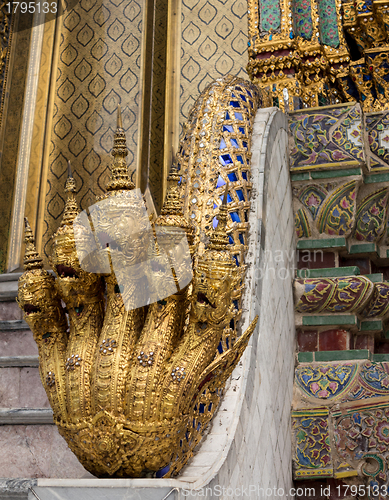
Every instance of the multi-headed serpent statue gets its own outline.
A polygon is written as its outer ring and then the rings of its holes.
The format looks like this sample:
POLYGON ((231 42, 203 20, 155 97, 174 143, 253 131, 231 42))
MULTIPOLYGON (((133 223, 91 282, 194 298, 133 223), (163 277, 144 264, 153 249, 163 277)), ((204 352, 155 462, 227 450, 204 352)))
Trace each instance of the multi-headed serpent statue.
POLYGON ((202 94, 194 106, 169 177, 167 195, 161 214, 152 222, 152 213, 144 218, 145 207, 127 172, 125 135, 119 116, 112 154, 111 178, 93 216, 93 206, 80 214, 75 198, 75 183, 70 173, 66 184, 67 200, 62 221, 54 236, 51 264, 56 276, 43 269, 42 261, 36 251, 32 231, 26 221, 25 271, 19 281, 18 301, 39 349, 40 373, 59 431, 85 468, 98 477, 122 477, 169 476, 178 472, 187 461, 216 410, 226 382, 240 358, 256 325, 256 318, 245 333, 239 335, 236 323, 241 314, 240 298, 242 293, 245 266, 243 261, 247 248, 250 183, 249 175, 251 132, 259 97, 256 86, 235 77, 228 77, 212 83, 202 94), (160 264, 164 249, 178 248, 183 234, 188 252, 190 269, 178 269, 184 261, 177 258, 164 268, 160 264), (164 288, 169 272, 175 289, 164 288))

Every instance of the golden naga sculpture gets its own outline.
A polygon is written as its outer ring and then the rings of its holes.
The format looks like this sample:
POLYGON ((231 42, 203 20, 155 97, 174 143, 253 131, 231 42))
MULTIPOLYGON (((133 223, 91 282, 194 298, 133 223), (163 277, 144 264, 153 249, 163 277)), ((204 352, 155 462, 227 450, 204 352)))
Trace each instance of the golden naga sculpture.
POLYGON ((320 106, 350 101, 359 101, 365 111, 379 111, 389 109, 389 2, 382 0, 248 0, 249 36, 249 63, 247 69, 251 79, 262 89, 267 97, 266 105, 276 105, 285 110, 289 110, 320 106))
POLYGON ((26 220, 25 271, 19 281, 18 302, 31 329, 39 349, 41 379, 47 393, 59 431, 85 468, 97 477, 166 477, 177 474, 190 457, 216 410, 225 384, 241 356, 256 325, 256 319, 240 337, 235 323, 241 314, 240 299, 242 293, 247 243, 250 184, 250 144, 253 121, 259 100, 258 90, 251 84, 235 77, 227 77, 211 84, 199 98, 185 127, 180 149, 168 179, 168 191, 161 214, 151 223, 141 196, 130 180, 125 159, 127 149, 119 111, 118 125, 114 140, 111 176, 104 195, 91 207, 80 213, 75 198, 75 182, 70 171, 66 184, 67 199, 62 222, 53 237, 52 267, 57 277, 45 270, 35 248, 32 232, 26 220))

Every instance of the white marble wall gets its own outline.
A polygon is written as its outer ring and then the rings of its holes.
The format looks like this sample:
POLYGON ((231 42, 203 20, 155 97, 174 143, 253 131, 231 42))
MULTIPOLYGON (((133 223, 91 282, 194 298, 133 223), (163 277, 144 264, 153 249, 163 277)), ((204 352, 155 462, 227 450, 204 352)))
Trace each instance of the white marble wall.
POLYGON ((292 476, 290 415, 293 381, 295 342, 292 285, 295 246, 291 186, 289 180, 287 149, 287 117, 274 107, 258 111, 254 126, 252 154, 252 210, 250 216, 250 253, 247 258, 248 266, 242 330, 246 328, 257 313, 260 317, 259 324, 241 361, 233 373, 232 380, 209 432, 197 453, 182 472, 179 479, 169 480, 160 479, 110 480, 72 480, 38 479, 38 485, 34 489, 42 500, 53 497, 70 500, 76 498, 83 500, 88 498, 87 489, 94 488, 94 498, 106 498, 106 489, 115 486, 117 498, 181 499, 186 498, 229 499, 248 498, 277 500, 291 498, 292 476), (166 496, 166 487, 170 493, 166 496))
MULTIPOLYGON (((206 485, 209 489, 206 498, 286 498, 292 485, 290 410, 293 384, 295 337, 292 286, 295 244, 291 186, 289 180, 287 149, 287 128, 286 117, 278 110, 272 108, 259 111, 255 121, 253 134, 252 178, 255 189, 252 194, 252 212, 250 217, 252 254, 246 259, 250 264, 247 277, 246 312, 245 323, 256 314, 260 315, 259 328, 254 335, 243 361, 247 364, 246 373, 233 373, 233 379, 242 376, 247 378, 240 394, 242 401, 240 411, 226 431, 234 434, 229 451, 216 476, 206 485), (225 488, 219 496, 220 486, 225 488)), ((233 412, 229 404, 229 393, 221 409, 233 412)), ((202 449, 192 462, 201 463, 202 449)), ((182 477, 192 471, 190 463, 182 477)), ((205 492, 200 489, 196 499, 205 492)))

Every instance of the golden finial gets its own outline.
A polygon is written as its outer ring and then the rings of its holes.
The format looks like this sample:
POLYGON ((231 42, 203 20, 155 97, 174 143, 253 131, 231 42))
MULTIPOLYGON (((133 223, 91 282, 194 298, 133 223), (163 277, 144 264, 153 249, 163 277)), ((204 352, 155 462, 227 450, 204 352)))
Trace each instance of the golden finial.
POLYGON ((167 191, 165 199, 163 206, 161 210, 161 215, 179 215, 183 216, 183 212, 182 205, 180 198, 179 186, 180 176, 177 167, 173 164, 167 178, 167 191))
POLYGON ((111 178, 106 187, 106 191, 125 190, 131 190, 135 188, 134 184, 130 179, 125 158, 128 154, 125 133, 123 128, 121 111, 120 106, 118 106, 117 119, 117 129, 114 136, 114 146, 111 154, 115 158, 111 167, 111 178))
POLYGON ((79 209, 74 194, 76 190, 76 184, 72 174, 70 161, 68 161, 68 175, 67 180, 65 186, 65 192, 68 194, 65 206, 63 217, 60 226, 68 225, 72 225, 79 212, 79 209))
POLYGON ((117 114, 117 128, 123 129, 122 118, 120 105, 118 105, 117 114))
POLYGON ((30 226, 26 217, 24 218, 25 226, 25 237, 24 241, 26 245, 25 249, 24 262, 24 268, 27 272, 27 270, 36 269, 43 269, 42 260, 37 251, 35 245, 35 240, 30 226))
POLYGON ((219 213, 217 216, 218 224, 216 228, 212 231, 210 238, 210 243, 207 249, 214 250, 226 250, 226 247, 229 241, 229 238, 226 231, 227 225, 228 210, 227 209, 227 198, 229 183, 227 182, 223 199, 222 203, 219 209, 219 213))
POLYGON ((174 227, 181 228, 186 232, 189 244, 192 245, 194 237, 194 229, 191 223, 188 222, 184 216, 181 202, 179 185, 180 177, 177 167, 173 164, 167 178, 167 191, 165 200, 160 214, 155 221, 155 226, 174 227))

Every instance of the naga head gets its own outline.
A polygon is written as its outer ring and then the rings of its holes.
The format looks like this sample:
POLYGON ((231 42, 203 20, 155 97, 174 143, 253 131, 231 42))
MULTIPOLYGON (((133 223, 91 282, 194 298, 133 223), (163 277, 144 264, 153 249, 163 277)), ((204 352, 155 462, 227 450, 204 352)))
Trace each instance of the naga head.
POLYGON ((142 275, 142 265, 147 259, 148 247, 153 238, 152 230, 141 192, 135 186, 130 178, 125 158, 128 154, 125 134, 122 123, 121 111, 118 107, 117 127, 114 137, 114 146, 112 151, 113 161, 111 167, 111 176, 106 186, 106 193, 99 197, 97 202, 89 208, 88 216, 94 240, 93 244, 96 250, 93 258, 97 258, 98 268, 95 272, 116 276, 120 288, 122 280, 128 281, 125 270, 131 269, 131 278, 137 280, 142 275))
POLYGON ((231 254, 227 249, 228 237, 226 230, 227 222, 227 215, 226 198, 228 190, 228 184, 227 184, 224 198, 217 217, 218 224, 211 234, 210 243, 204 253, 198 260, 194 277, 191 315, 199 322, 207 322, 220 325, 222 323, 227 325, 233 316, 232 311, 232 293, 239 274, 237 266, 231 254))
POLYGON ((95 236, 99 250, 100 258, 107 260, 111 259, 115 268, 115 262, 121 262, 121 266, 126 267, 139 265, 147 259, 147 252, 148 246, 153 237, 152 230, 140 190, 122 191, 110 193, 90 208, 91 219, 95 236))
POLYGON ((61 305, 60 299, 55 289, 55 278, 48 271, 44 270, 42 261, 35 247, 35 243, 32 231, 27 219, 25 219, 25 241, 26 247, 25 252, 24 265, 25 271, 19 280, 17 302, 23 311, 25 320, 33 331, 41 331, 36 340, 38 342, 49 342, 54 330, 58 330, 57 325, 63 326, 66 322, 63 309, 61 305))
POLYGON ((75 197, 76 184, 71 172, 70 163, 68 161, 68 176, 65 187, 67 198, 63 217, 60 225, 53 237, 53 247, 51 263, 56 274, 58 276, 57 285, 59 292, 62 298, 71 298, 86 292, 90 292, 95 293, 101 286, 101 280, 99 276, 85 271, 80 265, 78 249, 75 240, 75 232, 78 239, 82 241, 85 231, 82 225, 75 223, 79 210, 75 197))

